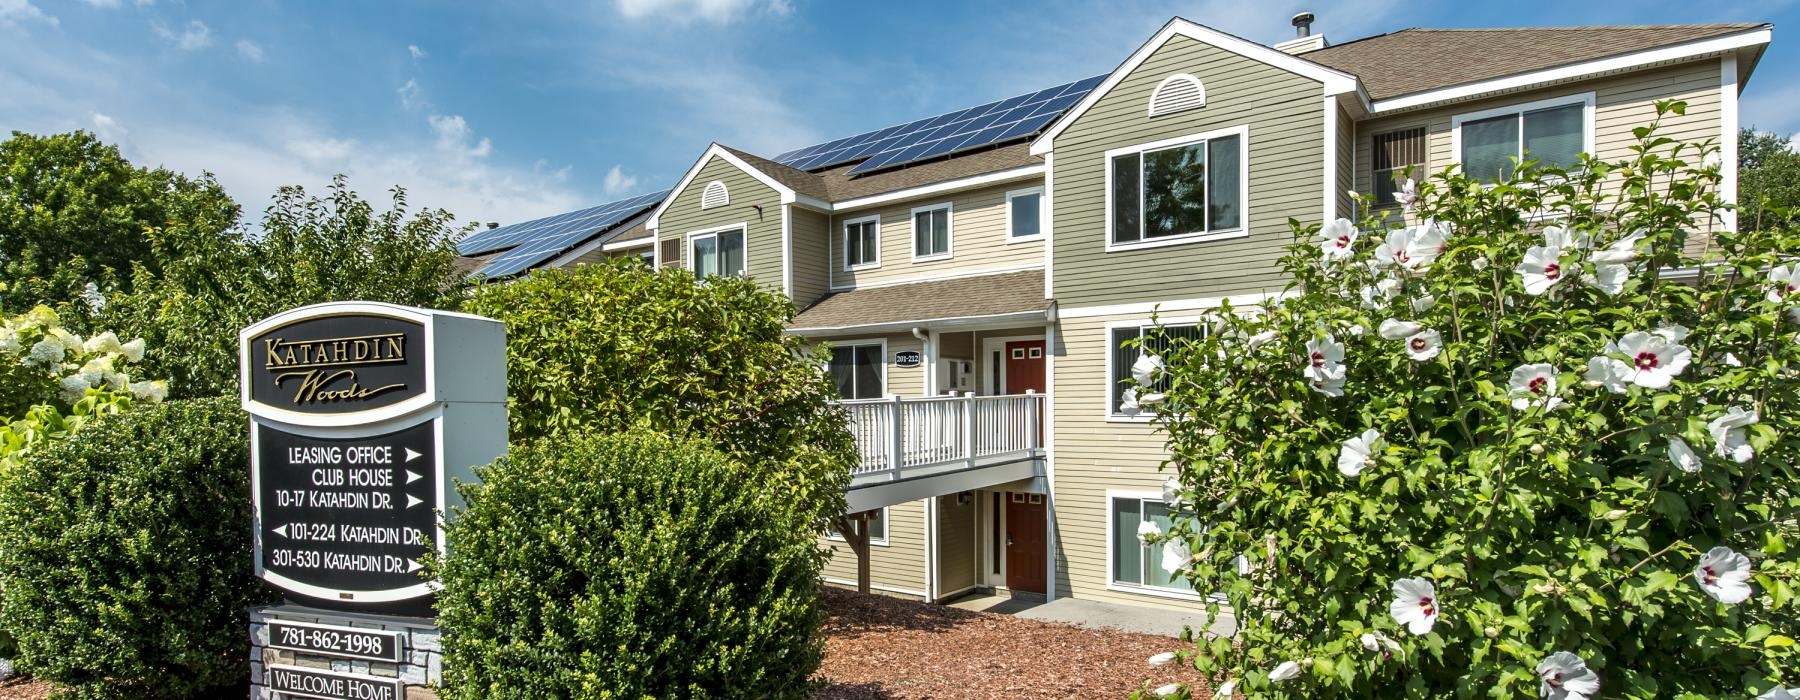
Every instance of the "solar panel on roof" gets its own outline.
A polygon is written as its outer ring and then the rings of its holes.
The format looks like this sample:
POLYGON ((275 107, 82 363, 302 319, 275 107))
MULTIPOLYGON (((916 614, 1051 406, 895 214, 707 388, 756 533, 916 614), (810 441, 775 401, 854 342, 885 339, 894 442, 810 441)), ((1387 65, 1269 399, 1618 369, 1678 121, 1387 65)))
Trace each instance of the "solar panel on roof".
MULTIPOLYGON (((499 234, 515 228, 523 230, 493 237, 508 239, 513 247, 488 261, 476 274, 492 278, 504 277, 519 273, 572 248, 593 235, 659 204, 669 192, 664 191, 639 196, 578 211, 491 230, 483 234, 499 234)), ((459 244, 459 249, 466 255, 495 250, 506 246, 492 246, 492 242, 477 242, 486 250, 472 251, 459 244)))
POLYGON ((816 170, 866 159, 849 173, 859 174, 991 145, 1037 133, 1106 79, 1104 74, 1086 79, 969 108, 795 150, 776 157, 777 162, 803 170, 816 170))

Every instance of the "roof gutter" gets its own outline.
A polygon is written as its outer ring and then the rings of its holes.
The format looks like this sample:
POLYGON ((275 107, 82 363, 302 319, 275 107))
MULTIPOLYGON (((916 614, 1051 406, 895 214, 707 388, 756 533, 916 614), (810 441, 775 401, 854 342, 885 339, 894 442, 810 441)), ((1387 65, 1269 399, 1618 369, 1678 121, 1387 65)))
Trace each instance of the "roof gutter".
POLYGON ((923 328, 939 331, 956 330, 972 330, 984 327, 1001 327, 1009 325, 1038 325, 1055 321, 1057 317, 1054 302, 1042 310, 971 316, 910 320, 840 326, 804 327, 789 327, 783 332, 789 335, 836 335, 856 333, 880 334, 885 333, 910 333, 923 328))

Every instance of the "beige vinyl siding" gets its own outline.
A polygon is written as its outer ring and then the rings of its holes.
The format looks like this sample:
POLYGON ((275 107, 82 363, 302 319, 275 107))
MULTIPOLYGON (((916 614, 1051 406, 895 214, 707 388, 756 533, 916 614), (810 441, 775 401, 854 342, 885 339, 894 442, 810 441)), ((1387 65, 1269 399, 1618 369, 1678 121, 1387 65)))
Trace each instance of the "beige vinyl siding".
POLYGON ((958 505, 957 493, 941 496, 937 500, 937 535, 939 543, 937 554, 937 585, 935 589, 939 596, 945 596, 977 586, 977 492, 972 492, 968 504, 958 505))
POLYGON ((1324 95, 1320 83, 1182 36, 1174 36, 1054 140, 1054 296, 1063 308, 1278 290, 1282 283, 1276 264, 1283 246, 1292 240, 1287 218, 1316 223, 1321 217, 1324 181, 1324 95), (1249 236, 1107 253, 1105 150, 1240 126, 1247 126, 1249 236), (1147 117, 1148 97, 1162 79, 1173 72, 1189 73, 1204 81, 1207 106, 1153 119, 1147 117))
MULTIPOLYGON (((897 504, 888 508, 888 545, 872 544, 870 548, 870 583, 878 590, 922 597, 925 591, 925 529, 924 500, 897 504)), ((827 580, 855 584, 857 576, 857 561, 854 551, 841 541, 821 538, 820 545, 832 553, 822 572, 827 580)))
POLYGON ((1351 195, 1354 185, 1355 174, 1356 134, 1355 123, 1341 107, 1334 104, 1333 109, 1337 110, 1336 123, 1336 156, 1334 181, 1336 186, 1337 217, 1360 221, 1360 215, 1355 210, 1356 204, 1351 195))
POLYGON ((635 258, 652 250, 648 240, 643 245, 634 247, 605 251, 601 246, 590 250, 560 266, 570 268, 586 265, 600 264, 605 261, 622 258, 635 258))
MULTIPOLYGON (((679 256, 687 256, 686 238, 690 233, 738 223, 746 223, 746 273, 761 284, 779 290, 783 287, 783 273, 781 205, 779 193, 724 159, 713 156, 684 189, 671 195, 673 201, 659 218, 658 236, 660 241, 679 241, 679 256), (704 187, 715 180, 725 183, 729 191, 729 205, 703 210, 699 204, 704 187)), ((671 264, 670 258, 664 257, 664 265, 671 264)))
POLYGON ((1066 319, 1061 321, 1054 359, 1053 414, 1054 424, 1054 498, 1058 565, 1057 595, 1198 609, 1201 603, 1148 594, 1110 589, 1107 527, 1110 516, 1106 496, 1108 490, 1159 492, 1166 476, 1158 467, 1166 457, 1163 438, 1150 423, 1107 421, 1106 324, 1113 321, 1149 321, 1149 314, 1066 319))
POLYGON ((829 215, 788 205, 788 213, 792 246, 793 282, 792 294, 797 308, 804 309, 816 302, 827 293, 828 277, 828 247, 829 215))
POLYGON ((1372 191, 1372 141, 1374 134, 1421 126, 1426 127, 1427 174, 1434 174, 1453 163, 1451 121, 1458 115, 1592 92, 1595 98, 1594 156, 1606 160, 1628 159, 1637 139, 1631 131, 1654 120, 1657 100, 1680 99, 1688 103, 1686 115, 1665 117, 1657 134, 1680 141, 1718 141, 1721 137, 1721 61, 1710 58, 1492 98, 1364 121, 1356 125, 1357 191, 1372 191))
POLYGON ((857 211, 837 213, 832 216, 830 278, 833 288, 841 290, 858 286, 1042 265, 1045 259, 1042 239, 1013 243, 1007 241, 1006 192, 1042 186, 1041 178, 981 189, 910 200, 857 211), (951 258, 914 262, 912 209, 946 203, 951 203, 951 258), (873 215, 880 215, 880 266, 856 271, 845 271, 844 223, 873 215))

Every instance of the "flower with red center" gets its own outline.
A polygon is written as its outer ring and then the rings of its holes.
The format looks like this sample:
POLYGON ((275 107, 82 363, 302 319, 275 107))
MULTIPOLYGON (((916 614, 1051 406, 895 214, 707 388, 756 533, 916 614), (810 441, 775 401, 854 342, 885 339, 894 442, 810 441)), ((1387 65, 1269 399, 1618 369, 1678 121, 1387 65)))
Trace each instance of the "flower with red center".
POLYGON ((1691 351, 1671 338, 1675 335, 1661 333, 1638 331, 1623 336, 1617 343, 1617 351, 1626 356, 1627 372, 1622 378, 1630 383, 1650 389, 1661 389, 1669 387, 1674 377, 1683 371, 1691 359, 1691 351))
POLYGON ((1396 622, 1404 626, 1415 636, 1421 636, 1430 633, 1439 615, 1438 595, 1432 582, 1423 578, 1408 578, 1396 580, 1392 586, 1394 599, 1390 605, 1390 613, 1396 622))
POLYGON ((1528 364, 1516 368, 1512 374, 1509 389, 1509 395, 1512 399, 1511 404, 1516 410, 1525 410, 1535 407, 1540 407, 1545 411, 1552 410, 1561 404, 1561 399, 1554 396, 1557 392, 1556 369, 1550 364, 1528 364))
POLYGON ((1558 651, 1542 660, 1536 668, 1540 681, 1540 696, 1549 700, 1586 700, 1600 691, 1600 677, 1588 667, 1583 659, 1568 651, 1558 651))
POLYGON ((1361 234, 1349 219, 1340 218, 1323 225, 1314 242, 1320 247, 1324 262, 1329 263, 1347 258, 1352 255, 1355 242, 1361 234))
POLYGON ((1704 593, 1720 602, 1731 605, 1741 603, 1749 598, 1752 592, 1748 582, 1752 572, 1751 562, 1746 556, 1723 546, 1711 548, 1700 560, 1693 574, 1704 593))
POLYGON ((1772 286, 1766 296, 1769 301, 1776 303, 1784 303, 1795 301, 1796 296, 1800 291, 1800 262, 1783 266, 1777 266, 1770 270, 1769 276, 1772 286))
POLYGON ((1523 260, 1515 269, 1522 277, 1525 292, 1533 296, 1540 295, 1547 291, 1564 277, 1563 271, 1562 248, 1545 246, 1533 246, 1527 250, 1523 260))
POLYGON ((1438 356, 1442 351, 1441 335, 1436 330, 1426 329, 1406 339, 1408 356, 1413 360, 1422 362, 1431 360, 1438 356))

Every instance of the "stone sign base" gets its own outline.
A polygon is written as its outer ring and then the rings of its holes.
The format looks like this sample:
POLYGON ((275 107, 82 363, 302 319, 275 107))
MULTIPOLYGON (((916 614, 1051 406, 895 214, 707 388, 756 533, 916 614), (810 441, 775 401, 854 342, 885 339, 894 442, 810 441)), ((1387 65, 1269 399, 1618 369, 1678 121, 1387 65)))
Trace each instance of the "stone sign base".
POLYGON ((432 619, 328 611, 294 605, 252 607, 250 614, 251 653, 250 658, 251 700, 279 700, 348 697, 375 700, 438 700, 428 686, 440 683, 442 670, 440 634, 432 619), (379 651, 399 660, 375 660, 356 656, 370 656, 369 648, 347 642, 340 628, 364 630, 397 646, 397 650, 379 646, 379 651), (291 637, 285 641, 273 638, 271 625, 308 631, 304 638, 291 637), (340 654, 317 651, 338 645, 340 654), (283 681, 290 683, 287 689, 278 688, 283 681))

